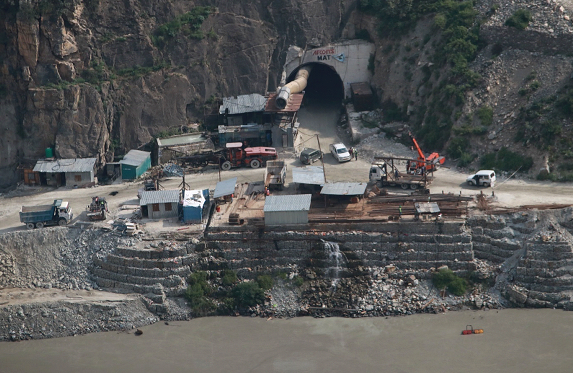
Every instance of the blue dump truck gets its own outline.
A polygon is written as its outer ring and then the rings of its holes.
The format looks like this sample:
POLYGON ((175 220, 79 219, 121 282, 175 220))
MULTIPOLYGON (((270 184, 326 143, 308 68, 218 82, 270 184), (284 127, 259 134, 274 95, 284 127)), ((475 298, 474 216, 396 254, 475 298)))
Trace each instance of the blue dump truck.
POLYGON ((58 225, 63 226, 68 224, 73 219, 73 214, 68 202, 61 200, 54 200, 53 205, 29 206, 22 206, 20 213, 20 221, 26 225, 28 229, 41 228, 47 225, 58 225))

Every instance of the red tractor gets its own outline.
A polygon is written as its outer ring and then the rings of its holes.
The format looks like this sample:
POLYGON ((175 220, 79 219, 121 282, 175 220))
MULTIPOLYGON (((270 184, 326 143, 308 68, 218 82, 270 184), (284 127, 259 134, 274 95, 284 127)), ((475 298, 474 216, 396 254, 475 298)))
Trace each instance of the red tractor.
POLYGON ((445 157, 441 156, 436 152, 432 153, 427 157, 423 153, 416 140, 410 132, 409 135, 413 142, 418 154, 418 161, 408 161, 407 166, 407 174, 424 174, 428 172, 436 171, 438 165, 442 165, 445 161, 445 157))
POLYGON ((235 142, 233 143, 227 143, 226 148, 220 160, 220 166, 222 170, 229 170, 233 167, 238 167, 249 166, 253 168, 258 168, 266 165, 267 160, 277 160, 277 152, 275 148, 267 147, 251 147, 243 148, 243 144, 240 142, 235 142))

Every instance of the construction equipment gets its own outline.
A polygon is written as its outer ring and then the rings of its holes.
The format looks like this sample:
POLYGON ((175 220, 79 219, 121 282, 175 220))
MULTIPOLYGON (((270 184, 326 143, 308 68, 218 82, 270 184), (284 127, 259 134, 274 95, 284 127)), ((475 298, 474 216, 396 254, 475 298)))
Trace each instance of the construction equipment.
POLYGON ((410 189, 414 190, 420 188, 426 188, 426 186, 430 184, 433 178, 426 173, 418 174, 400 173, 395 163, 397 160, 404 160, 408 162, 416 162, 416 160, 386 157, 375 157, 375 161, 371 166, 369 178, 371 182, 375 182, 380 186, 399 186, 403 189, 410 189))
POLYGON ((284 161, 277 160, 273 161, 268 161, 267 164, 264 176, 264 184, 266 188, 271 189, 275 188, 279 190, 283 189, 286 179, 286 175, 287 167, 284 161))
POLYGON ((275 148, 267 147, 251 147, 243 148, 243 144, 239 142, 226 143, 226 151, 223 158, 222 157, 220 166, 222 170, 229 170, 233 167, 249 166, 252 168, 258 168, 262 166, 265 166, 267 161, 277 159, 277 152, 275 148))
POLYGON ((420 175, 428 172, 432 172, 437 170, 438 165, 442 165, 445 161, 445 157, 441 156, 436 152, 432 153, 426 158, 418 143, 411 133, 409 133, 410 138, 411 138, 414 145, 418 154, 418 160, 408 161, 407 166, 407 174, 420 175))
POLYGON ((236 167, 249 166, 253 168, 258 168, 266 165, 267 160, 277 160, 277 153, 275 148, 269 147, 249 147, 243 148, 243 143, 239 142, 227 143, 225 149, 221 149, 180 157, 176 159, 183 165, 188 164, 194 167, 205 166, 209 164, 218 164, 222 170, 226 171, 236 167))
POLYGON ((28 229, 39 228, 49 225, 58 225, 63 226, 69 223, 73 218, 72 210, 67 201, 60 200, 54 200, 53 204, 49 205, 33 206, 22 206, 20 213, 20 221, 26 224, 28 229))
POLYGON ((104 220, 106 217, 106 212, 109 212, 107 206, 107 202, 104 197, 99 197, 95 196, 97 197, 92 197, 92 202, 86 207, 88 219, 92 221, 100 220, 104 220))

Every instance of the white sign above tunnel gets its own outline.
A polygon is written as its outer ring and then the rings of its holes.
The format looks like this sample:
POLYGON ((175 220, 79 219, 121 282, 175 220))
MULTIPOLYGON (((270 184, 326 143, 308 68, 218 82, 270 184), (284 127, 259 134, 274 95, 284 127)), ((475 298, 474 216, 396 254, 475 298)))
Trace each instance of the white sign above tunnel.
POLYGON ((375 50, 375 45, 363 40, 350 40, 342 42, 304 51, 300 48, 296 47, 290 47, 285 62, 285 76, 291 78, 287 82, 295 78, 293 72, 303 65, 322 64, 331 66, 339 76, 343 83, 346 97, 350 97, 351 93, 350 84, 360 82, 371 82, 372 74, 368 67, 369 61, 375 50))

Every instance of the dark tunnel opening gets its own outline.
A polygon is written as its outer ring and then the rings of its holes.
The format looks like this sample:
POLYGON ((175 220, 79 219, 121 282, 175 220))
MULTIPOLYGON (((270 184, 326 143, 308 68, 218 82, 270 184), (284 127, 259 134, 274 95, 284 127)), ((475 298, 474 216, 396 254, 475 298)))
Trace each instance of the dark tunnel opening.
MULTIPOLYGON (((344 96, 344 88, 343 83, 339 75, 331 66, 320 63, 312 63, 303 65, 298 68, 305 66, 311 66, 312 70, 309 76, 306 88, 304 90, 305 93, 303 101, 303 105, 307 106, 322 107, 326 106, 333 107, 340 107, 344 96)), ((289 76, 289 82, 294 79, 299 69, 295 69, 289 76)))

